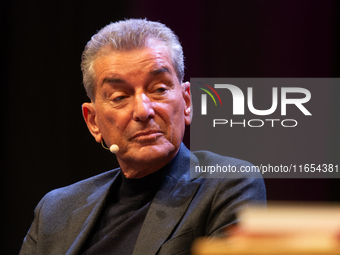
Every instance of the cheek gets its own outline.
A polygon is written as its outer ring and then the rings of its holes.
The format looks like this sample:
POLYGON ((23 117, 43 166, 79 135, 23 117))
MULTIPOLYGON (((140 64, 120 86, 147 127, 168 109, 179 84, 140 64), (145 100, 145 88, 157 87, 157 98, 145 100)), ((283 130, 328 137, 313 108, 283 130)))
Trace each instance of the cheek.
POLYGON ((100 129, 101 129, 103 133, 110 133, 113 131, 117 131, 117 127, 119 130, 120 122, 119 120, 120 118, 119 114, 118 114, 110 109, 103 109, 97 117, 98 119, 98 125, 100 129))
POLYGON ((184 110, 180 103, 179 103, 175 105, 177 106, 175 107, 170 107, 168 108, 168 112, 169 120, 168 118, 169 124, 168 122, 169 126, 172 130, 173 135, 182 135, 181 133, 183 132, 185 124, 184 119, 184 114, 183 112, 184 110), (169 110, 170 108, 171 110, 171 111, 169 110))

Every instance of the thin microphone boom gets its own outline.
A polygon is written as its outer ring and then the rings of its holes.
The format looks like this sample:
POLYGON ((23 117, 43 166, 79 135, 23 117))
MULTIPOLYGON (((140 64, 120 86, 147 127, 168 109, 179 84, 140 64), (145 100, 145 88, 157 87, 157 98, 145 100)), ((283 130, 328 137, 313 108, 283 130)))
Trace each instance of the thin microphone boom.
POLYGON ((103 140, 101 140, 101 144, 104 149, 109 150, 111 151, 109 152, 116 154, 119 150, 119 149, 118 145, 114 144, 109 147, 111 148, 107 148, 105 145, 104 147, 103 140))

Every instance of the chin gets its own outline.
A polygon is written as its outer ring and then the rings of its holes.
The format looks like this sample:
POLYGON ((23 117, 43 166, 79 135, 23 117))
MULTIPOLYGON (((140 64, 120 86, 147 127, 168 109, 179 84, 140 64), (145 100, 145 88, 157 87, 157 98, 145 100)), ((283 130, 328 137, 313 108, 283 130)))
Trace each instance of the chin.
POLYGON ((131 160, 137 161, 141 163, 142 164, 154 164, 157 162, 166 161, 170 161, 176 154, 179 148, 170 143, 166 143, 168 144, 162 144, 148 145, 140 147, 136 152, 131 155, 131 160))
POLYGON ((179 148, 170 143, 166 143, 168 144, 150 145, 132 148, 122 157, 120 159, 124 162, 125 166, 125 170, 124 175, 128 178, 134 179, 141 178, 158 170, 166 165, 176 154, 179 148))
POLYGON ((144 146, 139 149, 139 156, 143 156, 144 157, 140 159, 143 160, 143 159, 147 161, 154 159, 154 160, 160 158, 165 158, 172 154, 176 152, 176 148, 172 145, 166 145, 162 144, 164 145, 154 145, 144 146))

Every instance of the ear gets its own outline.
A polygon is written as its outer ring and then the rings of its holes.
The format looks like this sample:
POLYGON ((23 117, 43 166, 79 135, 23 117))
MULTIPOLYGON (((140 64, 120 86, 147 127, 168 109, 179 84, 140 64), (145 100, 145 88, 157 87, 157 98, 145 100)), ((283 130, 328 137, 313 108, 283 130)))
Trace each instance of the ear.
POLYGON ((182 84, 183 88, 183 96, 185 103, 184 116, 185 114, 185 123, 186 125, 190 125, 192 117, 193 110, 192 105, 192 101, 190 89, 190 82, 186 82, 182 84))
POLYGON ((84 103, 82 106, 82 111, 84 119, 90 132, 97 142, 100 143, 102 139, 102 135, 98 126, 96 122, 96 112, 95 107, 93 102, 89 103, 84 103))

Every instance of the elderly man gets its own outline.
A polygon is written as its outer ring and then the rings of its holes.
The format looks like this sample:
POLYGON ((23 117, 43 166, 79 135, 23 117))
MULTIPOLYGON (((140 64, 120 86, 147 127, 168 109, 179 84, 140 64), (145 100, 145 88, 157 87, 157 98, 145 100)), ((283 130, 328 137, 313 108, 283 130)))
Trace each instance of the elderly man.
POLYGON ((190 124, 192 115, 190 86, 188 82, 183 83, 184 69, 182 48, 175 34, 163 24, 142 20, 127 20, 108 25, 94 35, 87 45, 83 54, 82 63, 84 85, 91 102, 83 104, 83 115, 89 130, 98 143, 105 143, 116 155, 120 168, 102 174, 69 186, 49 192, 40 202, 36 208, 34 221, 24 241, 20 254, 102 254, 189 254, 191 245, 194 239, 201 236, 223 236, 226 228, 236 223, 236 214, 240 207, 255 200, 265 200, 265 190, 263 180, 259 178, 208 179, 190 176, 190 165, 219 164, 245 165, 250 163, 204 151, 192 153, 182 144, 185 126, 190 124))

